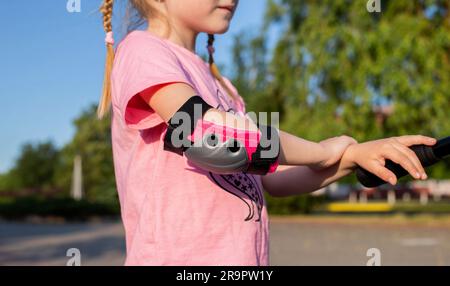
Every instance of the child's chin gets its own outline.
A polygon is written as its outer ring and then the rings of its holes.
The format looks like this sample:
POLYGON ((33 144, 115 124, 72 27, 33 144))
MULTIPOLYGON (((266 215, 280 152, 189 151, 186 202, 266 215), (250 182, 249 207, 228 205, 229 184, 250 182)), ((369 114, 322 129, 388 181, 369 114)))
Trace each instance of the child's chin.
POLYGON ((230 26, 230 25, 226 24, 228 25, 223 25, 214 29, 211 29, 210 34, 223 34, 227 32, 229 30, 230 26))

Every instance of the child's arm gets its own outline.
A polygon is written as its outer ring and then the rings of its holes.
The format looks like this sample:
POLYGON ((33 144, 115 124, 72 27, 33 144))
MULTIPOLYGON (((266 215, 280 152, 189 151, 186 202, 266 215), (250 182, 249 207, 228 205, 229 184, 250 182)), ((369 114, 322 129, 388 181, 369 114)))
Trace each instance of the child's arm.
MULTIPOLYGON (((346 136, 336 137, 317 143, 311 142, 280 131, 280 154, 278 160, 279 165, 288 165, 303 166, 297 168, 308 183, 309 187, 304 188, 307 192, 316 190, 350 173, 352 168, 358 165, 371 172, 386 181, 395 184, 396 178, 394 174, 383 165, 387 159, 399 164, 415 178, 418 179, 426 177, 424 169, 416 155, 407 147, 421 144, 432 145, 436 143, 436 139, 420 135, 396 137, 367 142, 359 145, 353 138, 346 136), (333 167, 337 162, 342 162, 333 167)), ((173 117, 184 103, 197 94, 190 85, 182 83, 174 83, 155 88, 151 95, 142 96, 153 110, 167 122, 173 117)), ((215 109, 210 109, 204 114, 204 119, 212 121, 217 120, 224 122, 221 118, 231 118, 235 121, 233 127, 257 130, 257 128, 251 120, 215 109)), ((294 186, 306 183, 290 175, 293 179, 288 182, 294 186)), ((266 179, 266 185, 276 185, 280 190, 281 184, 268 184, 266 179)), ((283 171, 274 173, 275 177, 283 171)), ((284 182, 289 180, 277 180, 284 182)), ((290 170, 289 174, 294 173, 290 170)))
POLYGON ((395 186, 397 179, 395 174, 385 167, 385 160, 391 160, 400 165, 411 174, 412 178, 426 180, 427 176, 425 171, 418 158, 409 148, 410 146, 423 144, 429 146, 433 146, 437 142, 435 138, 419 135, 408 135, 371 141, 363 143, 350 145, 344 153, 340 161, 334 165, 328 168, 320 170, 314 170, 305 166, 280 166, 276 172, 262 177, 262 182, 266 191, 273 196, 280 197, 310 193, 327 186, 332 183, 352 173, 358 165, 360 166, 395 186))
MULTIPOLYGON (((279 165, 301 165, 310 166, 316 169, 320 169, 328 167, 336 163, 341 157, 346 148, 351 144, 357 143, 354 139, 346 136, 336 137, 320 143, 311 142, 282 131, 279 132, 280 140, 280 154, 278 159, 279 165)), ((165 122, 169 122, 174 115, 186 101, 197 94, 191 86, 183 83, 173 83, 154 89, 150 97, 149 93, 144 99, 150 106, 165 122)), ((258 130, 257 126, 249 119, 229 113, 215 109, 211 109, 204 115, 203 119, 213 122, 229 122, 230 118, 234 121, 233 126, 237 128, 246 129, 252 131, 258 130)))
POLYGON ((276 172, 261 177, 264 189, 273 197, 284 197, 297 195, 311 193, 327 186, 351 174, 355 170, 355 166, 347 157, 345 152, 341 160, 335 164, 327 168, 319 170, 315 170, 307 166, 279 166, 276 172))

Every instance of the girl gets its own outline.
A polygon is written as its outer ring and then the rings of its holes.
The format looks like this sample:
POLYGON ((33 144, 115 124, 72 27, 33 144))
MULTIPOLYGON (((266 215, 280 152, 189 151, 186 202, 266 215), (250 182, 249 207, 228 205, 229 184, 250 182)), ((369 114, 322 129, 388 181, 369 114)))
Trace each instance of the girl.
MULTIPOLYGON (((180 156, 167 147, 167 136, 173 117, 194 101, 205 107, 198 122, 213 122, 217 128, 221 123, 224 129, 232 127, 225 119, 231 119, 234 132, 246 129, 262 138, 260 131, 247 115, 244 101, 229 80, 220 74, 214 62, 214 34, 222 34, 227 31, 238 4, 239 0, 130 0, 131 5, 148 24, 148 30, 130 32, 114 50, 111 23, 113 0, 104 0, 102 10, 106 34, 107 58, 103 96, 98 107, 98 115, 102 119, 112 102, 112 137, 114 164, 122 217, 126 233, 127 265, 269 265, 268 238, 268 219, 263 190, 274 196, 286 196, 312 192, 328 185, 349 174, 359 165, 392 184, 396 183, 396 176, 384 167, 385 160, 390 159, 400 164, 417 179, 426 179, 426 174, 417 157, 407 146, 418 144, 434 145, 437 140, 423 136, 407 136, 385 139, 359 144, 349 136, 336 137, 317 143, 308 141, 274 128, 280 147, 279 152, 268 161, 257 155, 246 158, 253 171, 217 172, 199 166, 202 154, 190 155, 193 160, 187 159, 188 149, 180 149, 186 156, 180 156), (197 35, 202 32, 208 33, 209 64, 195 53, 197 35)), ((221 161, 214 157, 214 164, 221 165, 221 161)))

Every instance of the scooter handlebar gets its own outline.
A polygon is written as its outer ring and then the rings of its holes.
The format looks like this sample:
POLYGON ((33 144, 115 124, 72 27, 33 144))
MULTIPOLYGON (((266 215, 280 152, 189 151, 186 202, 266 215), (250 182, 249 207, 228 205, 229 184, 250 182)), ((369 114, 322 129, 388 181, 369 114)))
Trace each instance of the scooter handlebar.
MULTIPOLYGON (((450 154, 450 137, 439 140, 434 146, 418 145, 413 146, 409 148, 414 151, 421 163, 424 168, 429 167, 437 163, 443 159, 450 154)), ((360 167, 358 167, 356 171, 356 176, 360 183, 366 187, 371 188, 379 186, 388 183, 383 180, 377 176, 370 172, 360 167)), ((385 167, 390 170, 396 175, 398 179, 408 174, 408 173, 404 168, 390 160, 386 160, 385 167)))

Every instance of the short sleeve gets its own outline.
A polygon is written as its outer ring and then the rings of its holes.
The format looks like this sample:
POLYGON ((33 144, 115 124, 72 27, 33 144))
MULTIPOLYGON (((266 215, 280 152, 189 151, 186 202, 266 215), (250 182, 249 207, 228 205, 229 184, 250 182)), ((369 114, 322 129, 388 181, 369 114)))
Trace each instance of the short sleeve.
POLYGON ((195 89, 193 84, 189 76, 176 56, 162 41, 142 34, 130 34, 121 44, 118 48, 114 64, 112 81, 117 93, 113 98, 116 97, 116 103, 122 118, 127 126, 133 129, 142 130, 149 129, 164 123, 163 119, 151 108, 141 95, 144 91, 148 98, 161 87, 168 84, 177 82, 189 84, 195 89))

